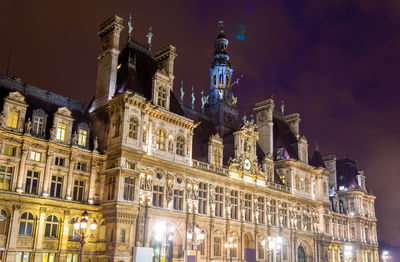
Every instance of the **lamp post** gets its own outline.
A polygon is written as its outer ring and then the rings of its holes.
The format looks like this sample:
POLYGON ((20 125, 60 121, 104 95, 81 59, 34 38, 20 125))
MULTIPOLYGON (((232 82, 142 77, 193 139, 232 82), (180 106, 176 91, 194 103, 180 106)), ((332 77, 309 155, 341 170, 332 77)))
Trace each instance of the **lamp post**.
POLYGON ((346 245, 345 247, 344 245, 344 251, 345 261, 350 261, 352 257, 352 246, 350 246, 346 245))
MULTIPOLYGON (((275 262, 277 261, 277 253, 280 252, 282 244, 282 237, 278 237, 268 237, 268 246, 267 250, 270 252, 272 252, 272 261, 275 262)), ((264 239, 261 243, 264 248, 266 247, 266 242, 264 239)))
POLYGON ((196 255, 196 262, 197 260, 197 255, 198 247, 203 241, 205 237, 205 234, 203 229, 202 229, 196 224, 193 231, 191 230, 190 229, 187 233, 187 239, 191 242, 194 247, 196 255))
POLYGON ((226 242, 224 246, 225 246, 226 249, 229 249, 229 252, 230 262, 232 262, 232 252, 233 248, 237 248, 237 246, 238 246, 236 242, 235 243, 233 239, 231 236, 228 240, 228 242, 226 242))
POLYGON ((172 242, 173 238, 173 234, 175 230, 175 226, 169 226, 168 228, 166 224, 163 220, 155 225, 155 232, 156 230, 155 240, 159 242, 160 244, 159 256, 159 261, 161 261, 161 256, 163 256, 166 260, 167 252, 166 253, 167 240, 172 242))
MULTIPOLYGON (((74 223, 74 227, 75 233, 79 236, 79 240, 81 245, 80 256, 79 258, 80 262, 84 261, 83 260, 83 259, 85 240, 89 235, 86 235, 87 227, 89 220, 89 213, 85 210, 82 214, 81 220, 80 218, 76 219, 74 223)), ((90 224, 90 230, 94 232, 97 228, 97 222, 94 218, 93 220, 90 224)))
POLYGON ((388 262, 390 258, 389 252, 387 250, 383 250, 385 251, 382 251, 382 261, 384 262, 388 262))

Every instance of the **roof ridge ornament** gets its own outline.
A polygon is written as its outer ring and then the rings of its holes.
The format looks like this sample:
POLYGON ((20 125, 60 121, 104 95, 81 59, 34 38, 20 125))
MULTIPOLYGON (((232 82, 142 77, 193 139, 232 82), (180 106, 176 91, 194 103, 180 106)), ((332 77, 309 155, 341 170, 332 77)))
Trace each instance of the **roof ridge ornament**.
POLYGON ((148 41, 149 49, 150 51, 151 49, 151 44, 153 35, 152 30, 152 26, 149 27, 149 32, 146 36, 148 41))
POLYGON ((221 33, 225 32, 224 31, 223 28, 227 26, 225 25, 223 20, 219 20, 218 23, 218 28, 219 28, 221 33))

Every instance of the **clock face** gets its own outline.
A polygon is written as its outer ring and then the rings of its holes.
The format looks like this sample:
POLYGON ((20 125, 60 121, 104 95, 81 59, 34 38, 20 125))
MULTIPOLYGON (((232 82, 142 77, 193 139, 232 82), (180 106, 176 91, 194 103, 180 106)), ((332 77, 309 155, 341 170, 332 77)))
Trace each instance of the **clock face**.
POLYGON ((249 160, 247 159, 245 159, 244 164, 245 171, 246 169, 247 171, 250 170, 251 166, 251 164, 249 160))

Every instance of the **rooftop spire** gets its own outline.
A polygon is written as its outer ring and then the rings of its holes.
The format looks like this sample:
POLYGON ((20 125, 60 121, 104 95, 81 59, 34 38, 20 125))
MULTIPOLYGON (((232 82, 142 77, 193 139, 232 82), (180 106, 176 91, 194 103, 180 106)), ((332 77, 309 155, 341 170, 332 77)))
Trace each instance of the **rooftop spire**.
POLYGON ((225 32, 223 31, 223 27, 225 27, 224 22, 225 21, 222 20, 218 21, 218 28, 219 28, 221 33, 225 32))

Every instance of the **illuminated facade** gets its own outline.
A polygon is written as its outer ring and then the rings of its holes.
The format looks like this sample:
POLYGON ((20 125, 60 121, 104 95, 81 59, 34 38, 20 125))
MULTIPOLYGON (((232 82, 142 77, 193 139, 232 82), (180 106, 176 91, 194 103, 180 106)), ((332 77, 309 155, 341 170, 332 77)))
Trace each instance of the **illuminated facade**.
POLYGON ((151 55, 149 46, 130 38, 123 49, 119 51, 119 36, 123 27, 121 18, 114 16, 100 26, 101 45, 98 60, 98 72, 95 96, 89 105, 25 84, 21 80, 0 77, 2 101, 0 120, 0 257, 2 261, 78 261, 80 254, 80 244, 74 223, 86 209, 90 213, 89 221, 98 221, 97 230, 87 229, 83 261, 132 261, 141 247, 153 248, 155 261, 165 257, 167 261, 184 261, 186 250, 197 249, 202 261, 244 261, 245 257, 250 261, 291 261, 378 261, 378 249, 374 203, 375 197, 367 191, 364 175, 352 160, 337 160, 334 155, 322 156, 317 148, 309 161, 308 141, 299 131, 300 116, 296 114, 285 115, 275 110, 274 101, 269 99, 254 104, 255 120, 238 120, 237 99, 232 92, 232 69, 227 51, 228 41, 222 30, 218 35, 210 71, 210 88, 208 100, 202 96, 202 108, 184 104, 182 91, 180 102, 174 95, 174 60, 177 55, 175 47, 170 45, 151 55), (160 223, 166 227, 161 231, 160 223))

